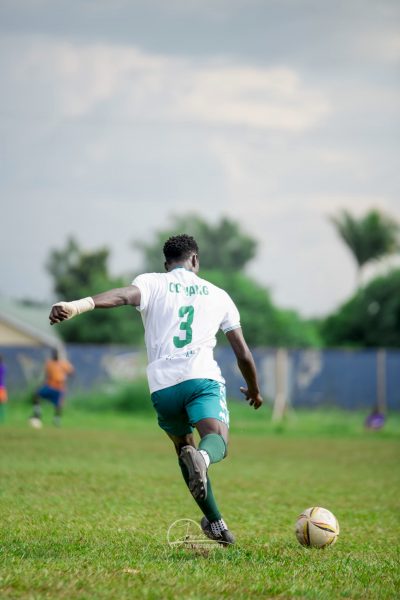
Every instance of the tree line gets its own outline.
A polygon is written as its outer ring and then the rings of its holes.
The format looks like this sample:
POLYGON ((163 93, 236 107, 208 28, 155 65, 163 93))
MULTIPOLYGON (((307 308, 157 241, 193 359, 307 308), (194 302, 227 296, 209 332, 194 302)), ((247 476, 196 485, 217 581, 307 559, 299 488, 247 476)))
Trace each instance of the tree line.
MULTIPOLYGON (((399 225, 391 218, 374 209, 358 220, 346 210, 331 218, 331 222, 351 252, 357 265, 357 288, 353 296, 332 314, 323 319, 304 319, 296 311, 282 309, 275 304, 268 288, 246 274, 245 267, 256 255, 258 242, 242 230, 239 224, 226 217, 213 225, 198 216, 190 214, 174 218, 172 226, 156 232, 152 241, 135 243, 141 252, 143 263, 139 272, 117 277, 110 274, 108 262, 111 251, 105 247, 88 252, 81 248, 74 238, 69 238, 63 248, 51 250, 46 267, 52 278, 55 296, 59 299, 71 300, 111 288, 124 286, 140 272, 156 272, 162 269, 163 262, 162 249, 164 241, 170 236, 185 232, 196 237, 201 253, 201 276, 227 291, 240 309, 242 325, 251 346, 316 347, 331 346, 400 346, 400 270, 395 269, 363 286, 361 284, 361 273, 367 264, 399 250, 399 225)), ((94 311, 83 318, 62 323, 59 329, 65 341, 74 343, 125 344, 142 344, 143 330, 141 320, 132 307, 122 307, 117 310, 94 311)))

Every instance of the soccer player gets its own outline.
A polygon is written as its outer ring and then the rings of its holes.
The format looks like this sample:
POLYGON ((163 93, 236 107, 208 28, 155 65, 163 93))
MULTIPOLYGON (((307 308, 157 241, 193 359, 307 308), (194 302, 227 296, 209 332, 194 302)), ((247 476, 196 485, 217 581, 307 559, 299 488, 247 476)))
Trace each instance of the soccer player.
POLYGON ((243 336, 238 309, 226 292, 198 276, 199 266, 199 250, 195 239, 185 234, 169 238, 163 247, 166 273, 150 273, 139 275, 130 286, 116 289, 71 302, 60 302, 52 306, 49 318, 55 324, 92 309, 132 305, 140 311, 144 325, 148 360, 147 374, 152 401, 158 416, 158 423, 171 439, 175 447, 184 480, 204 515, 201 524, 203 532, 210 538, 224 545, 233 544, 235 540, 222 517, 215 500, 208 474, 209 465, 223 460, 227 452, 229 419, 224 380, 213 355, 218 330, 222 329, 229 341, 237 358, 237 363, 248 386, 240 388, 251 406, 258 410, 262 403, 254 360, 243 336), (195 426, 201 439, 197 450, 193 434, 195 426))
POLYGON ((29 421, 32 427, 38 429, 42 427, 40 399, 45 399, 51 402, 54 406, 54 425, 60 426, 62 413, 63 404, 66 388, 66 383, 67 377, 73 373, 74 369, 69 361, 60 359, 58 350, 54 349, 52 352, 52 358, 46 361, 45 368, 45 384, 38 389, 33 398, 33 412, 29 421))
POLYGON ((8 396, 5 382, 6 372, 6 368, 3 361, 3 358, 0 354, 0 422, 3 422, 5 419, 5 415, 6 411, 5 406, 8 400, 8 396))

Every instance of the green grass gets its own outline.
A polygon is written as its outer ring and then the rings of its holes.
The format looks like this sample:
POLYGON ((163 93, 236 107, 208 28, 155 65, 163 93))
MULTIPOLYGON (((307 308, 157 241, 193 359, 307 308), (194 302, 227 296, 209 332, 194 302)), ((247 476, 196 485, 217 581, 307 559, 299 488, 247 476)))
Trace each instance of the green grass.
POLYGON ((45 412, 46 428, 37 432, 26 427, 26 406, 8 407, 7 422, 0 427, 0 599, 119 599, 304 598, 326 599, 343 598, 396 598, 399 590, 399 493, 400 419, 397 415, 390 418, 385 432, 364 433, 362 425, 364 415, 334 411, 292 414, 280 427, 272 425, 267 409, 257 413, 237 404, 232 407, 232 434, 229 459, 210 468, 213 485, 223 513, 239 543, 233 548, 204 551, 172 549, 165 543, 168 526, 178 518, 200 519, 200 514, 181 480, 172 446, 151 417, 142 414, 92 413, 79 410, 71 403, 61 430, 51 427, 49 406, 45 412), (341 523, 341 535, 336 545, 326 550, 301 548, 293 535, 294 522, 301 509, 320 504, 333 511, 341 523))

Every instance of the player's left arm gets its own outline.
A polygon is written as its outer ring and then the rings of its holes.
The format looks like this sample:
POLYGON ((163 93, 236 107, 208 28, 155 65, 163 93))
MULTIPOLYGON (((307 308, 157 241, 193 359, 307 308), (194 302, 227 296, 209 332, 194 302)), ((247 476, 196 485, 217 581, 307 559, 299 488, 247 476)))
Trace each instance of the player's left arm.
POLYGON ((244 338, 242 329, 239 327, 226 333, 226 336, 236 356, 238 366, 247 384, 247 388, 240 386, 240 390, 244 395, 249 404, 257 409, 262 405, 263 401, 260 391, 256 367, 253 356, 244 338))
POLYGON ((138 287, 134 285, 130 285, 122 288, 116 288, 100 293, 96 295, 69 302, 58 302, 52 306, 49 318, 52 325, 72 318, 78 315, 96 308, 112 308, 125 305, 139 306, 141 301, 141 293, 138 287))
POLYGON ((73 375, 75 371, 74 367, 69 361, 65 359, 63 362, 63 367, 66 374, 70 376, 71 375, 73 375))
POLYGON ((256 367, 252 354, 245 340, 240 324, 240 316, 237 308, 232 300, 226 292, 225 294, 226 312, 221 324, 221 329, 225 334, 236 356, 238 366, 247 384, 247 388, 241 386, 240 390, 245 396, 250 405, 257 409, 262 405, 263 401, 260 392, 256 367))

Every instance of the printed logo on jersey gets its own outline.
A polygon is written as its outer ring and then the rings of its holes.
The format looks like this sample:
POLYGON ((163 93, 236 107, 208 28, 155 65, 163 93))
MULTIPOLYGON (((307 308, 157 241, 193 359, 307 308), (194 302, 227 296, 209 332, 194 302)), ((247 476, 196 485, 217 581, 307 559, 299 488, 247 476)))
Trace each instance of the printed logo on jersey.
POLYGON ((170 282, 168 288, 169 292, 173 293, 182 294, 188 296, 188 297, 196 295, 205 295, 205 296, 209 295, 209 288, 205 285, 190 285, 184 286, 183 284, 176 282, 170 282))

